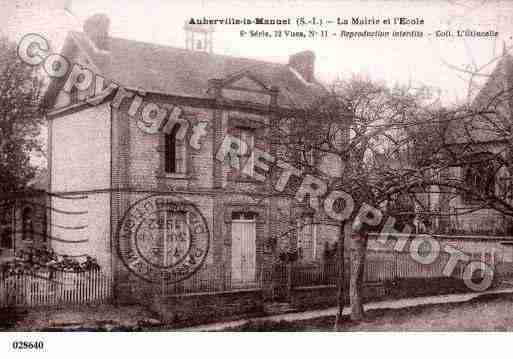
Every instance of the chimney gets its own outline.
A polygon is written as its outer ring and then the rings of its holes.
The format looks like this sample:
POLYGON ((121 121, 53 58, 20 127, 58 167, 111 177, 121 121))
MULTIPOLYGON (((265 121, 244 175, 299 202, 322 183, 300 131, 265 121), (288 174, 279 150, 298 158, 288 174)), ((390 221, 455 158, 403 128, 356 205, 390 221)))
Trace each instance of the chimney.
POLYGON ((290 56, 289 61, 289 66, 295 70, 302 76, 305 81, 309 82, 313 82, 314 78, 314 69, 315 55, 312 51, 306 50, 308 51, 303 51, 296 54, 290 56))
POLYGON ((103 14, 94 14, 85 21, 83 27, 84 32, 96 46, 98 48, 104 50, 109 50, 109 34, 110 20, 107 15, 103 14))

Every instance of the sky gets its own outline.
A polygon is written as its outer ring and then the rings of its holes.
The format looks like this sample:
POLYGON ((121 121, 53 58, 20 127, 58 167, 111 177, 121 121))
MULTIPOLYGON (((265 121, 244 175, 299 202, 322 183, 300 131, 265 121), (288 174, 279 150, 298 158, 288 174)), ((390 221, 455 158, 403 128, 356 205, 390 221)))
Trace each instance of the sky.
MULTIPOLYGON (((422 38, 368 39, 344 39, 340 38, 324 39, 249 39, 239 37, 239 30, 258 29, 253 26, 218 25, 214 34, 214 53, 246 57, 283 63, 287 63, 289 55, 305 50, 312 50, 316 55, 315 69, 317 78, 326 83, 338 78, 347 78, 354 74, 364 75, 376 80, 384 81, 391 85, 430 86, 438 90, 444 103, 466 100, 468 91, 468 75, 451 67, 463 68, 469 66, 479 67, 491 63, 480 71, 484 74, 491 71, 503 49, 503 44, 513 49, 513 1, 494 1, 488 0, 470 1, 450 0, 428 1, 347 1, 325 0, 321 1, 295 0, 159 0, 138 1, 134 0, 0 0, 0 29, 15 40, 30 32, 37 32, 49 38, 53 48, 59 49, 68 30, 81 30, 84 19, 97 12, 107 13, 111 20, 111 35, 119 37, 185 48, 184 22, 191 18, 214 17, 283 17, 316 16, 325 18, 378 17, 403 17, 424 19, 425 25, 400 27, 396 26, 328 26, 329 31, 348 30, 354 31, 369 30, 421 30, 426 34, 441 30, 473 29, 480 31, 494 30, 499 32, 498 38, 438 38, 429 35, 422 38), (63 11, 66 6, 70 12, 63 11)), ((299 30, 296 26, 278 27, 287 30, 299 30)))

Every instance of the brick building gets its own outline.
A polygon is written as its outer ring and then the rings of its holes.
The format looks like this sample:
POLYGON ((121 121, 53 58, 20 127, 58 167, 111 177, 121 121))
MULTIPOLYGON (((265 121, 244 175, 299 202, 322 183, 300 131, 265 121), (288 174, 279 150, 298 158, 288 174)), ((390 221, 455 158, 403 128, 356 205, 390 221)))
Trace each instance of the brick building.
MULTIPOLYGON (((230 292, 240 289, 260 289, 274 286, 271 270, 281 251, 299 238, 303 262, 319 270, 325 244, 336 240, 337 231, 334 227, 313 224, 305 226, 295 235, 283 235, 296 227, 296 220, 309 211, 300 204, 294 204, 291 195, 277 195, 269 181, 260 181, 251 176, 255 169, 232 168, 226 162, 216 160, 216 153, 227 134, 241 139, 250 146, 272 154, 276 151, 266 139, 270 123, 275 119, 312 103, 326 92, 314 77, 314 53, 307 51, 291 55, 288 65, 212 54, 212 29, 186 26, 187 49, 170 47, 110 37, 108 33, 108 19, 99 14, 86 21, 83 32, 70 32, 61 53, 72 63, 77 63, 122 86, 134 96, 139 91, 144 91, 144 100, 176 114, 177 122, 173 127, 150 134, 140 129, 141 123, 135 120, 140 113, 131 114, 133 102, 123 100, 119 107, 113 105, 117 98, 110 96, 93 105, 85 101, 95 89, 66 89, 65 80, 54 80, 46 96, 52 110, 48 111, 50 192, 66 198, 52 197, 52 236, 69 240, 53 244, 58 252, 79 255, 85 253, 95 256, 106 273, 112 273, 118 298, 131 300, 147 290, 230 292), (184 279, 165 286, 158 286, 162 273, 152 271, 136 260, 128 265, 120 257, 132 258, 134 253, 123 253, 123 235, 128 215, 143 208, 148 198, 152 198, 154 228, 143 220, 137 229, 142 235, 137 255, 155 264, 178 264, 190 244, 180 245, 180 236, 187 235, 193 221, 204 222, 209 241, 199 265, 187 259, 195 269, 184 279), (206 124, 204 135, 195 144, 190 146, 195 126, 206 124), (85 229, 71 231, 64 227, 76 227, 85 224, 85 229), (71 218, 61 211, 85 214, 71 218)), ((249 154, 240 158, 240 164, 253 164, 254 158, 249 154)))

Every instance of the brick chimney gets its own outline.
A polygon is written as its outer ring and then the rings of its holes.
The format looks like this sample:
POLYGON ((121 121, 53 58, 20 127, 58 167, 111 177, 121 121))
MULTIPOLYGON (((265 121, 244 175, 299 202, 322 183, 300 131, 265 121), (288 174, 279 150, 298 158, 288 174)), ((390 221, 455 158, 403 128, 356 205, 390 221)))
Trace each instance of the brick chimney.
POLYGON ((84 32, 96 46, 98 48, 104 50, 109 50, 109 34, 110 20, 107 15, 103 14, 94 14, 85 21, 83 27, 84 32))
POLYGON ((303 51, 296 54, 290 56, 289 61, 289 66, 295 70, 303 77, 305 81, 309 82, 313 82, 314 78, 314 69, 315 55, 312 51, 306 50, 308 51, 303 51))

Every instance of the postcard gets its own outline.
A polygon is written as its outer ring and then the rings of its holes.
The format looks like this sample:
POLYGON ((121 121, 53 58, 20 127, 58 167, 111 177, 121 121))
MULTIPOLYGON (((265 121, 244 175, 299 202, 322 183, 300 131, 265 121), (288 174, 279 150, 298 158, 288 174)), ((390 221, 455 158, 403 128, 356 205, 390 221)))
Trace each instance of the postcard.
MULTIPOLYGON (((513 294, 513 96, 513 4, 508 1, 424 1, 234 0, 144 1, 20 0, 0 3, 0 330, 5 334, 7 352, 53 353, 57 331, 74 343, 86 332, 94 344, 122 331, 127 355, 133 338, 150 337, 158 347, 139 354, 159 353, 164 340, 194 340, 193 332, 230 332, 318 332, 347 342, 353 332, 388 332, 507 332, 513 330, 510 300, 513 294)), ((286 339, 295 350, 298 333, 289 333, 286 339)))

